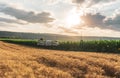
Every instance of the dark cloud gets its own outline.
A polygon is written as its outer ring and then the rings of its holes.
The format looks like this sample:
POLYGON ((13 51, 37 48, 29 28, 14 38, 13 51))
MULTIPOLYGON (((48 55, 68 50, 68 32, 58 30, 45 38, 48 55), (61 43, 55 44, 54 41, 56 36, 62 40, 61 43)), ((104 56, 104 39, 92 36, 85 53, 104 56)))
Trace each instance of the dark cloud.
POLYGON ((108 18, 106 16, 102 15, 100 13, 96 13, 96 14, 86 14, 87 15, 81 16, 81 18, 84 21, 85 26, 89 26, 89 27, 98 27, 102 29, 111 29, 111 30, 120 31, 120 14, 117 14, 114 18, 108 18), (107 18, 107 19, 106 19, 107 18))
POLYGON ((106 17, 102 15, 99 13, 95 14, 87 14, 83 16, 81 16, 81 18, 85 23, 87 25, 92 27, 99 26, 100 24, 100 26, 104 24, 103 21, 106 17))
POLYGON ((8 15, 12 16, 20 20, 22 20, 26 21, 30 23, 47 23, 55 21, 54 20, 54 18, 50 17, 52 15, 48 12, 44 12, 38 13, 37 14, 33 11, 29 11, 29 12, 24 10, 13 8, 14 7, 4 6, 6 7, 2 7, 0 8, 0 12, 1 12, 8 15))
MULTIPOLYGON (((106 22, 108 25, 116 25, 120 25, 120 14, 116 14, 114 17, 110 18, 107 19, 106 22)), ((120 26, 119 26, 119 27, 120 27, 120 26)))
POLYGON ((61 30, 65 33, 74 34, 80 34, 76 31, 72 30, 68 28, 63 27, 59 27, 57 28, 61 30))
POLYGON ((102 4, 114 1, 117 1, 115 0, 72 0, 72 3, 81 4, 86 5, 88 8, 88 6, 92 6, 97 4, 102 3, 102 4))
POLYGON ((26 24, 18 20, 15 20, 6 18, 0 17, 0 22, 9 23, 13 23, 22 24, 26 24))
POLYGON ((105 24, 110 26, 112 29, 120 31, 120 13, 118 14, 114 14, 116 15, 112 17, 107 19, 105 22, 105 24))
POLYGON ((104 3, 110 2, 113 1, 117 1, 115 0, 91 0, 89 1, 93 4, 104 3))
POLYGON ((72 0, 72 4, 73 3, 81 4, 85 2, 85 0, 72 0))

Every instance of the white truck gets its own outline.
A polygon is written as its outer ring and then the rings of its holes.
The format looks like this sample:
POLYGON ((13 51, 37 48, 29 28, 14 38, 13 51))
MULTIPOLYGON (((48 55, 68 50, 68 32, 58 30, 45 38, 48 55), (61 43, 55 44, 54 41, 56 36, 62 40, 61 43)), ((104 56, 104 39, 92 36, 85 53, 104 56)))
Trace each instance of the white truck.
POLYGON ((43 40, 42 38, 38 40, 37 45, 40 46, 58 46, 59 44, 60 43, 56 40, 43 40))

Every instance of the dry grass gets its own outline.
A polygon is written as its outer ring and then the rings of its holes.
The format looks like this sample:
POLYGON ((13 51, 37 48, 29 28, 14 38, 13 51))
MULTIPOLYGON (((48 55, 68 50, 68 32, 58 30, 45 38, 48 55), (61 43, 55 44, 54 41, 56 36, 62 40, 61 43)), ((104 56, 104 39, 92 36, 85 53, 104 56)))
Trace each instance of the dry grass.
POLYGON ((52 50, 38 49, 28 47, 12 44, 1 42, 0 43, 0 78, 120 78, 120 55, 114 54, 105 54, 99 53, 81 52, 72 52, 74 51, 69 52, 52 50))

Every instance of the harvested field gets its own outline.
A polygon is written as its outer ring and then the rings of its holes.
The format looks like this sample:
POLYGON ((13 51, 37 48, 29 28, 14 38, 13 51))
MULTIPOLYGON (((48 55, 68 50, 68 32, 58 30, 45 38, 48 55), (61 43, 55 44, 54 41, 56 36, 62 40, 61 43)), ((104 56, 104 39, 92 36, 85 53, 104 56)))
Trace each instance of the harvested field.
POLYGON ((82 52, 66 51, 50 50, 44 49, 40 49, 29 47, 13 44, 2 42, 0 42, 0 78, 120 78, 120 55, 118 54, 97 53, 87 52, 82 52))

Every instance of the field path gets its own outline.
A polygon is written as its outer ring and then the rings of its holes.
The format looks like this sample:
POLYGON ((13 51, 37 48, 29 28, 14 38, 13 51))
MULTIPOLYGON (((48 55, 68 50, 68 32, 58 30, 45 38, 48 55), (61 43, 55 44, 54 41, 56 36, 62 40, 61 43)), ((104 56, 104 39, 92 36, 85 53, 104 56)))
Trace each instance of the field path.
POLYGON ((120 55, 118 54, 105 54, 101 53, 83 52, 65 51, 50 50, 44 49, 40 49, 29 47, 13 44, 2 42, 0 42, 0 78, 120 78, 120 55))

